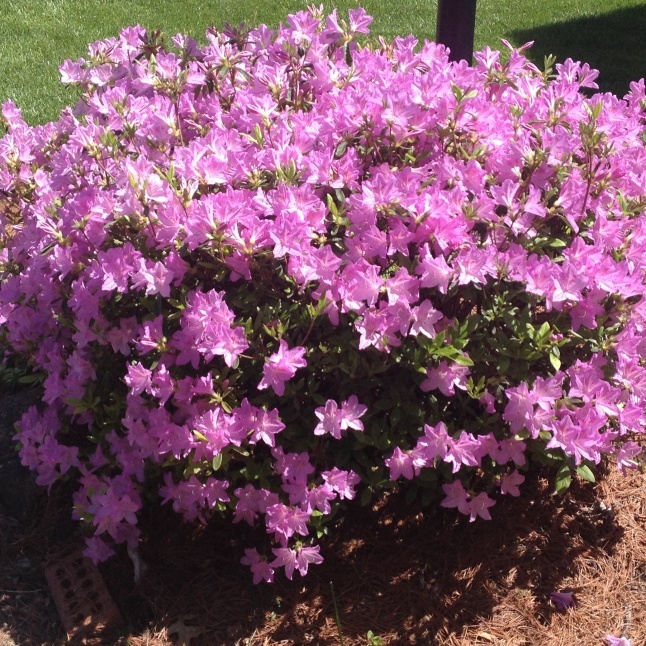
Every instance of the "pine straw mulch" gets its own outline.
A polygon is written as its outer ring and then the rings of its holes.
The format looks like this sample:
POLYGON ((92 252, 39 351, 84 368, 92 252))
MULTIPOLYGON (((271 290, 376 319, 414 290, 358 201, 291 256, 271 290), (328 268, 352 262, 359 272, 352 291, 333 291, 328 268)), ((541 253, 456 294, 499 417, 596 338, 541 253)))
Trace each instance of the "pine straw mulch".
MULTIPOLYGON (((554 496, 543 473, 530 476, 521 499, 506 499, 491 510, 495 521, 470 523, 453 510, 406 508, 396 494, 374 509, 353 508, 323 542, 324 565, 313 567, 305 579, 296 574, 293 583, 280 576, 273 585, 252 586, 248 571, 237 563, 252 535, 216 524, 201 529, 180 523, 172 513, 163 511, 142 520, 147 534, 140 551, 149 568, 138 585, 134 587, 132 565, 124 553, 102 567, 103 576, 128 625, 128 636, 100 642, 132 646, 168 646, 182 642, 191 646, 285 646, 309 644, 356 646, 402 644, 544 646, 602 644, 606 634, 630 636, 635 646, 646 646, 646 474, 634 471, 623 477, 612 468, 595 484, 575 482, 565 498, 554 496), (560 612, 548 600, 552 591, 573 592, 576 606, 560 612), (370 643, 368 631, 381 638, 370 643), (342 634, 339 638, 334 599, 342 634)), ((39 566, 68 532, 59 500, 41 504, 29 525, 20 527, 8 517, 0 517, 0 626, 0 646, 47 646, 66 643, 39 566)))

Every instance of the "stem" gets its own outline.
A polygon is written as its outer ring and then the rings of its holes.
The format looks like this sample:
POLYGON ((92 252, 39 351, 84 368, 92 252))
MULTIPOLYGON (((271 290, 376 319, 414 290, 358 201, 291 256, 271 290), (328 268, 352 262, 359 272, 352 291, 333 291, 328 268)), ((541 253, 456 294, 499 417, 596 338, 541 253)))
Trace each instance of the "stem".
POLYGON ((340 646, 344 646, 344 641, 342 633, 340 617, 337 604, 336 599, 333 583, 334 582, 330 581, 330 585, 333 603, 336 624, 340 642, 340 646))

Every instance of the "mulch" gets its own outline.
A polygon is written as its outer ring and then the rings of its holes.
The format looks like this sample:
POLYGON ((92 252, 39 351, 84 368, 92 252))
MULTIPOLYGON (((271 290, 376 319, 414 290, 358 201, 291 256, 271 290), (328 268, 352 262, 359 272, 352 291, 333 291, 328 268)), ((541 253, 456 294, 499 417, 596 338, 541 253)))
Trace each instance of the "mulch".
MULTIPOLYGON (((553 494, 548 471, 530 472, 520 498, 506 498, 492 509, 493 522, 470 522, 453 510, 404 504, 403 496, 395 493, 371 507, 352 506, 321 541, 325 562, 290 582, 281 575, 274 584, 253 586, 248 570, 238 564, 244 548, 257 538, 251 529, 215 522, 206 527, 185 524, 167 508, 146 513, 142 519, 141 555, 147 567, 141 580, 135 585, 132 564, 125 551, 100 567, 102 576, 126 623, 125 631, 109 640, 90 637, 83 642, 92 645, 166 646, 183 643, 189 646, 285 646, 299 644, 370 646, 403 644, 541 646, 603 644, 607 633, 631 638, 634 646, 646 646, 646 474, 637 470, 622 476, 612 466, 594 483, 576 482, 563 498, 553 494), (550 601, 551 592, 573 592, 575 605, 560 611, 550 601)), ((54 553, 80 540, 78 530, 69 519, 69 492, 58 486, 49 498, 38 490, 20 521, 0 502, 0 646, 59 646, 67 641, 43 573, 54 553)))

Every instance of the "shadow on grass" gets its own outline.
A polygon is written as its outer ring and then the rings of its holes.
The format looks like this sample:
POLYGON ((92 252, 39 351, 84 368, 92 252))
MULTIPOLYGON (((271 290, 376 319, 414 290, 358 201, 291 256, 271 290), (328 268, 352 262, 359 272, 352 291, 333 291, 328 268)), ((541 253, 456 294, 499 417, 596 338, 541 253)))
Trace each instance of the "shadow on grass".
POLYGON ((545 55, 554 54, 560 63, 568 58, 585 62, 601 72, 597 82, 601 91, 608 91, 622 97, 628 92, 630 82, 646 76, 646 5, 619 10, 606 14, 546 25, 529 30, 510 31, 507 36, 515 45, 519 46, 531 40, 535 41, 534 45, 528 53, 528 57, 542 69, 545 55))

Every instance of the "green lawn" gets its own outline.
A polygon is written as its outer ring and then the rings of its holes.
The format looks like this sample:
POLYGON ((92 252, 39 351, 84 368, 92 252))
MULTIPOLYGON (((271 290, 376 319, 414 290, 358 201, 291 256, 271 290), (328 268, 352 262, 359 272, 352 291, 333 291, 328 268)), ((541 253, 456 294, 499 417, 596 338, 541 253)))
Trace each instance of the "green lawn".
MULTIPOLYGON (((89 42, 117 34, 121 27, 136 23, 170 32, 190 33, 199 39, 208 25, 220 26, 223 22, 255 24, 262 21, 274 27, 289 13, 304 7, 310 3, 285 0, 0 0, 0 102, 10 98, 17 103, 31 124, 55 118, 62 107, 74 100, 72 92, 59 83, 58 67, 64 59, 83 57, 89 42)), ((629 81, 646 75, 646 0, 479 0, 476 29, 476 49, 486 45, 497 48, 502 37, 518 45, 532 39, 536 42, 530 56, 541 65, 545 54, 554 53, 560 61, 568 57, 587 61, 602 71, 601 88, 623 95, 627 91, 629 81)), ((324 3, 329 11, 335 6, 341 11, 362 4, 375 18, 371 33, 391 37, 413 33, 420 39, 434 38, 437 0, 366 0, 362 3, 350 0, 324 3)))

